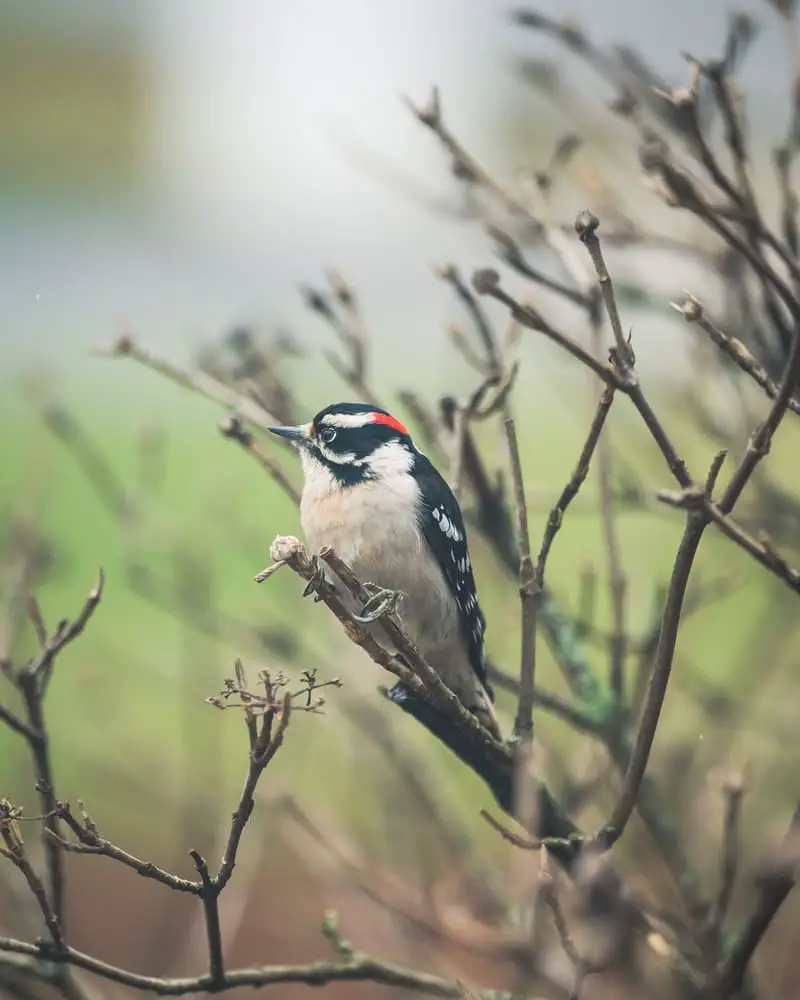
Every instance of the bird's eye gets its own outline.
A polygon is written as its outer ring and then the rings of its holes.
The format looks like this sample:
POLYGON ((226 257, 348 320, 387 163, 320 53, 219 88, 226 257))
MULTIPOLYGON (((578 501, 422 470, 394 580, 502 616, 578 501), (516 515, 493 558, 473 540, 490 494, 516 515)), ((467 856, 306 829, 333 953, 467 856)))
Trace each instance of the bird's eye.
POLYGON ((323 443, 329 444, 336 438, 336 429, 328 426, 320 429, 319 433, 319 437, 323 443))

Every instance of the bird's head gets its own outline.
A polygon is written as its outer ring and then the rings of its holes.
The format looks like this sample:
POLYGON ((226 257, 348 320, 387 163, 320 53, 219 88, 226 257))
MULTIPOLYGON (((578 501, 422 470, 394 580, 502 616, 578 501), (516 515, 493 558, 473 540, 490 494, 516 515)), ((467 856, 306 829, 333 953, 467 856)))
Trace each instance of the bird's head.
POLYGON ((318 412, 308 424, 269 428, 273 433, 290 441, 300 452, 306 480, 327 471, 336 486, 347 486, 368 480, 408 471, 416 451, 407 428, 397 419, 381 408, 367 403, 335 403, 318 412))

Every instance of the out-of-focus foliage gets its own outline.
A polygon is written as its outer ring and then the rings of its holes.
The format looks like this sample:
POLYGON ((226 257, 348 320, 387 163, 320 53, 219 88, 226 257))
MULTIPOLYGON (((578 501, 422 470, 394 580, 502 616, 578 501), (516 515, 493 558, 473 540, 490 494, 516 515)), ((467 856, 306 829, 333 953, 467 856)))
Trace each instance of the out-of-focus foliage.
MULTIPOLYGON (((246 766, 246 735, 238 714, 206 705, 239 656, 250 669, 284 670, 297 680, 306 668, 345 684, 327 694, 326 714, 294 718, 284 747, 266 776, 226 912, 230 964, 300 961, 318 954, 315 926, 326 905, 336 904, 357 947, 422 967, 435 960, 486 982, 505 979, 508 962, 485 928, 511 922, 527 902, 537 855, 515 853, 476 818, 492 799, 472 774, 376 693, 387 679, 349 644, 323 607, 301 599, 299 582, 287 573, 256 587, 251 577, 266 564, 273 535, 298 532, 297 512, 278 486, 216 429, 219 411, 198 397, 154 388, 156 375, 136 371, 118 401, 54 383, 31 392, 11 382, 2 403, 0 447, 3 565, 0 594, 6 602, 25 571, 48 625, 77 611, 102 564, 107 590, 89 631, 60 658, 46 705, 60 796, 85 800, 105 836, 190 877, 187 848, 219 855, 246 766)), ((735 921, 748 911, 754 874, 794 806, 799 749, 796 723, 797 596, 710 528, 698 559, 650 772, 708 896, 718 880, 726 777, 744 772, 740 880, 730 912, 735 921)), ((652 319, 689 352, 652 395, 680 453, 692 469, 705 469, 721 445, 738 457, 769 401, 737 377, 696 328, 666 318, 681 275, 695 274, 691 290, 702 298, 709 283, 720 326, 749 345, 779 379, 787 345, 757 337, 769 328, 770 307, 733 257, 647 193, 625 200, 634 175, 630 127, 610 122, 570 155, 539 163, 528 187, 549 235, 571 217, 578 194, 610 227, 629 234, 608 255, 635 348, 650 335, 652 319), (657 240, 641 234, 642 222, 656 222, 657 240)), ((626 587, 626 688, 630 696, 644 684, 683 517, 654 498, 670 477, 627 401, 618 401, 608 421, 616 515, 626 587)), ((80 946, 128 967, 181 974, 205 960, 203 929, 196 912, 100 858, 69 856, 69 926, 80 946), (122 892, 126 912, 110 920, 122 892)), ((558 362, 542 337, 525 330, 512 345, 522 364, 513 397, 536 547, 558 494, 571 475, 598 393, 588 373, 558 362)), ((613 615, 595 468, 556 540, 546 582, 576 624, 592 668, 605 680, 613 615)), ((242 340, 241 333, 199 352, 201 367, 254 397, 304 416, 355 391, 303 340, 299 356, 285 338, 242 340), (257 363, 266 353, 285 380, 257 363)), ((605 821, 619 779, 601 743, 536 710, 542 772, 567 810, 586 831, 605 821)), ((798 565, 800 482, 797 417, 791 414, 736 514, 749 531, 765 531, 790 563, 798 565)), ((517 671, 519 615, 516 581, 475 528, 471 543, 493 659, 511 675, 517 671)), ((122 179, 136 117, 135 72, 114 57, 88 86, 94 116, 123 121, 86 160, 102 174, 122 179)), ((660 913, 680 906, 643 824, 634 823, 613 855, 635 893, 660 913)), ((506 226, 540 268, 546 243, 519 218, 508 220, 456 155, 456 179, 469 217, 506 226)), ((14 732, 0 731, 3 790, 32 816, 38 809, 26 755, 14 732)), ((509 481, 502 434, 496 423, 473 427, 489 471, 509 481)), ((360 374, 425 437, 401 393, 410 386, 368 369, 360 374)), ((581 317, 550 294, 505 272, 502 279, 577 328, 581 317)), ((470 383, 469 365, 454 349, 436 391, 443 395, 470 383)), ((538 683, 563 695, 566 689, 553 654, 540 638, 538 683)), ((13 635, 15 663, 35 654, 36 635, 9 616, 0 635, 13 635)), ((23 914, 23 937, 41 931, 11 870, 3 898, 23 914)), ((782 912, 763 954, 784 955, 797 903, 782 912)), ((30 78, 70 95, 60 56, 30 78)), ((788 988, 798 979, 790 958, 770 981, 788 988)), ((553 943, 550 972, 563 984, 566 961, 553 943)), ((290 458, 268 446, 295 485, 301 480, 290 458)), ((508 729, 515 701, 501 691, 499 706, 508 729)), ((431 321, 431 344, 419 356, 420 369, 440 347, 431 321)), ((644 74, 627 53, 628 85, 644 74)), ((95 359, 117 378, 122 359, 95 359)), ((668 101, 649 108, 663 126, 668 101)), ((538 148, 553 149, 558 137, 537 136, 538 148)), ((452 306, 453 319, 471 339, 464 317, 452 306)), ((501 332, 507 320, 499 308, 490 314, 501 332)), ((70 117, 46 101, 61 127, 70 117)), ((11 142, 25 171, 24 143, 11 142)), ((370 315, 381 310, 360 287, 370 315)), ((437 457, 447 470, 452 455, 446 448, 437 457)), ((589 981, 586 997, 604 995, 589 981)), ((42 118, 43 136, 57 136, 42 118)))

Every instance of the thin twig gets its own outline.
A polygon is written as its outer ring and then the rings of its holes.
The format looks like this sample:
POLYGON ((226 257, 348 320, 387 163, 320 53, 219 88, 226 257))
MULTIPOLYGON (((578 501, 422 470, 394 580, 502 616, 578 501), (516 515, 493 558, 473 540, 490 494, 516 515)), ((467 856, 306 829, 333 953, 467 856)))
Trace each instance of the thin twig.
POLYGON ((102 598, 105 580, 104 571, 100 567, 96 582, 77 617, 71 621, 66 620, 60 623, 56 630, 48 639, 38 656, 21 669, 20 674, 29 677, 34 677, 46 686, 54 661, 64 648, 80 636, 89 622, 102 598))
MULTIPOLYGON (((719 328, 706 316, 703 306, 692 294, 686 293, 685 299, 681 303, 675 302, 671 303, 672 308, 681 315, 687 323, 699 326, 720 349, 733 360, 736 365, 759 385, 770 399, 776 399, 780 388, 769 376, 764 368, 741 341, 727 334, 719 328)), ((800 401, 790 397, 788 404, 789 409, 796 414, 800 414, 800 401)))
MULTIPOLYGON (((44 698, 55 660, 67 645, 80 636, 97 608, 103 594, 104 576, 101 568, 96 583, 75 620, 61 622, 47 641, 38 656, 19 670, 15 679, 25 705, 26 723, 34 738, 28 738, 28 744, 32 758, 45 830, 58 837, 59 829, 52 765, 44 713, 44 698)), ((48 874, 48 885, 52 909, 62 929, 64 924, 64 879, 61 852, 52 837, 45 836, 43 844, 48 874)))
POLYGON ((585 309, 592 308, 592 298, 554 279, 532 267, 525 258, 519 246, 506 232, 495 226, 490 226, 486 229, 498 246, 498 251, 503 260, 521 275, 557 294, 563 298, 585 309))
POLYGON ((472 282, 477 294, 489 296, 506 305, 511 315, 523 326, 542 333, 593 371, 607 384, 614 388, 624 389, 625 384, 619 375, 608 365, 597 360, 579 344, 553 327, 530 305, 522 305, 501 287, 499 273, 492 269, 480 269, 473 274, 472 282))
POLYGON ((673 475, 683 488, 693 486, 693 480, 658 418, 643 394, 636 378, 598 360, 573 339, 553 327, 530 305, 522 305, 500 286, 498 273, 489 268, 474 273, 473 285, 478 293, 492 297, 503 303, 515 319, 522 325, 543 334, 595 373, 607 386, 628 395, 640 414, 673 475))
MULTIPOLYGON (((544 847, 551 848, 571 843, 571 841, 560 838, 545 837, 541 838, 534 838, 518 834, 511 830, 495 818, 487 810, 481 809, 480 815, 502 838, 522 850, 537 851, 544 847)), ((582 838, 578 836, 574 840, 579 842, 582 838)))
MULTIPOLYGON (((612 632, 609 643, 610 661, 610 685, 613 695, 621 705, 624 700, 624 666, 626 651, 625 613, 626 609, 626 581, 622 568, 622 561, 615 514, 615 501, 613 489, 613 454, 607 435, 602 435, 597 446, 601 520, 607 556, 612 617, 612 632)), ((601 361, 603 352, 602 329, 598 308, 589 308, 589 319, 595 356, 601 361)), ((592 233, 589 243, 592 260, 598 270, 598 280, 604 289, 603 278, 608 275, 596 235, 592 233)), ((615 302, 609 279, 610 302, 615 302)), ((612 307, 616 316, 616 304, 612 307)), ((632 351, 629 360, 633 364, 632 351)))
POLYGON ((64 941, 61 920, 50 901, 42 881, 28 859, 20 829, 21 810, 11 805, 7 799, 1 799, 0 804, 0 838, 2 842, 0 853, 9 859, 22 874, 40 910, 51 936, 53 944, 58 951, 64 950, 64 941))
POLYGON ((621 836, 634 809, 647 766, 669 681, 688 582, 703 533, 709 522, 703 503, 711 494, 726 454, 722 451, 712 463, 698 507, 688 511, 684 533, 676 556, 666 597, 658 645, 639 723, 620 795, 600 839, 607 846, 611 846, 621 836))
POLYGON ((611 475, 612 471, 610 450, 604 446, 607 442, 601 439, 598 451, 598 469, 600 482, 601 514, 608 564, 612 614, 612 632, 609 643, 611 663, 610 676, 611 689, 620 704, 624 699, 624 666, 627 643, 627 637, 625 620, 627 583, 621 564, 621 554, 615 514, 611 475))
POLYGON ((498 369, 499 359, 499 348, 493 327, 476 297, 468 286, 463 280, 457 268, 452 263, 437 269, 436 273, 441 279, 451 286, 468 313, 482 342, 485 356, 490 366, 498 369))
POLYGON ((239 802, 232 816, 231 827, 219 870, 214 880, 218 890, 223 890, 232 876, 241 839, 254 808, 256 787, 261 776, 282 744, 291 714, 292 700, 290 692, 285 692, 276 729, 273 734, 273 713, 267 713, 264 717, 262 728, 251 751, 248 772, 239 802))
POLYGON ((777 395, 765 420, 751 435, 745 454, 730 479, 718 503, 720 511, 726 515, 731 512, 758 464, 769 452, 773 437, 783 419, 800 380, 800 304, 798 304, 798 314, 795 320, 792 346, 786 364, 777 395))
MULTIPOLYGON (((187 977, 165 978, 143 975, 109 964, 70 947, 56 953, 44 944, 34 944, 0 936, 0 952, 30 956, 35 961, 51 961, 86 970, 105 980, 163 996, 182 996, 195 993, 221 992, 242 987, 263 987, 283 983, 302 983, 312 986, 322 986, 332 982, 372 982, 416 991, 427 995, 458 1000, 461 994, 456 983, 390 963, 383 962, 358 952, 346 961, 318 961, 303 965, 278 965, 237 969, 226 972, 223 983, 215 983, 209 973, 187 977)), ((489 1000, 489 994, 483 992, 481 996, 489 1000)))
POLYGON ((428 104, 424 107, 414 104, 410 99, 406 99, 406 103, 419 122, 434 133, 452 158, 455 171, 458 176, 478 184, 498 199, 513 216, 523 219, 537 231, 541 228, 540 224, 531 214, 527 205, 496 182, 493 178, 463 147, 446 126, 444 122, 438 88, 434 88, 428 104))
MULTIPOLYGON (((603 727, 598 721, 576 704, 550 691, 535 687, 533 701, 534 706, 546 711, 570 725, 577 730, 599 737, 603 732, 603 727)), ((486 668, 489 679, 496 688, 508 691, 518 697, 520 693, 520 683, 518 679, 507 674, 490 663, 486 668)))
POLYGON ((243 450, 252 456, 297 506, 300 501, 300 493, 290 481, 278 463, 270 456, 266 450, 243 425, 239 418, 232 414, 224 417, 220 423, 219 428, 222 436, 239 444, 243 450))
MULTIPOLYGON (((555 537, 561 527, 567 509, 580 490, 588 474, 592 457, 596 449, 607 417, 614 398, 613 389, 606 387, 601 396, 573 473, 560 495, 548 518, 545 530, 537 557, 534 575, 536 587, 540 593, 543 587, 546 564, 555 537)), ((580 675, 568 672, 565 678, 578 696, 584 697, 588 692, 584 691, 580 675)))
MULTIPOLYGON (((683 492, 679 495, 663 491, 658 498, 678 507, 687 495, 694 504, 697 488, 689 472, 638 384, 630 382, 610 366, 601 364, 572 339, 554 330, 536 313, 519 303, 499 287, 496 272, 479 272, 474 279, 478 290, 503 302, 521 323, 548 336, 601 377, 608 387, 628 395, 640 414, 683 492)), ((788 406, 791 395, 791 379, 800 377, 800 346, 791 355, 780 389, 781 398, 776 400, 770 415, 751 438, 747 453, 718 503, 707 502, 708 515, 726 536, 748 552, 763 565, 795 590, 800 586, 800 573, 788 567, 770 547, 752 539, 740 528, 728 519, 723 503, 726 497, 737 499, 758 463, 768 449, 772 436, 788 406)), ((800 337, 794 342, 800 345, 800 337)))
MULTIPOLYGON (((705 505, 708 516, 724 536, 734 543, 796 593, 800 593, 800 570, 792 567, 775 549, 767 536, 762 533, 759 538, 755 538, 730 516, 722 512, 720 504, 709 500, 705 505)), ((658 492, 657 498, 667 505, 678 508, 685 508, 695 503, 692 491, 673 491, 663 490, 658 492)))
POLYGON ((519 588, 521 613, 520 687, 514 729, 515 736, 530 738, 533 733, 533 713, 536 661, 536 619, 540 585, 537 586, 532 560, 523 475, 515 424, 510 416, 504 422, 514 493, 518 530, 519 566, 519 588))
POLYGON ((174 382, 184 388, 202 395, 216 403, 232 410, 250 423, 264 430, 281 423, 261 405, 242 395, 224 383, 200 370, 185 369, 156 355, 141 345, 129 334, 122 334, 109 348, 96 351, 97 356, 117 358, 130 358, 174 382))
POLYGON ((609 318, 615 343, 614 361, 625 373, 627 369, 632 368, 634 363, 634 354, 631 346, 623 331, 612 281, 603 257, 602 250, 596 231, 600 222, 590 211, 581 211, 575 219, 575 230, 581 242, 586 246, 594 266, 603 299, 609 318))
POLYGON ((36 740, 37 735, 33 729, 9 710, 0 704, 0 722, 19 735, 23 736, 29 743, 36 740))
MULTIPOLYGON (((716 984, 718 997, 727 998, 735 994, 741 986, 751 959, 773 919, 796 883, 795 872, 791 870, 765 876, 760 886, 758 900, 750 917, 742 930, 735 939, 727 957, 721 967, 716 984)), ((789 844, 800 835, 800 805, 795 811, 784 841, 789 844)))
POLYGON ((369 341, 367 330, 354 289, 338 273, 331 273, 328 277, 331 290, 338 305, 344 312, 346 319, 342 319, 334 307, 328 294, 307 286, 301 290, 307 306, 330 326, 347 353, 348 359, 344 361, 332 351, 324 351, 325 358, 344 383, 351 387, 359 400, 377 404, 376 396, 369 386, 367 380, 369 341))
POLYGON ((590 975, 603 970, 603 963, 596 964, 588 961, 582 957, 569 930, 566 918, 561 906, 555 882, 551 880, 545 887, 545 901, 551 912, 554 924, 562 949, 573 966, 575 981, 570 993, 570 1000, 579 1000, 584 980, 590 975))
POLYGON ((218 902, 220 888, 210 876, 207 863, 203 857, 195 850, 190 850, 190 854, 199 875, 201 887, 200 896, 202 900, 205 920, 209 958, 209 975, 213 990, 219 989, 225 982, 225 972, 218 902))
POLYGON ((93 854, 107 857, 131 869, 141 876, 156 881, 178 892, 198 893, 199 886, 197 882, 178 877, 152 863, 132 855, 103 838, 82 803, 78 803, 82 812, 83 823, 73 814, 68 802, 56 802, 55 814, 75 835, 77 841, 69 841, 51 830, 47 830, 49 838, 62 849, 74 853, 93 854))
POLYGON ((739 842, 742 799, 745 791, 744 778, 739 774, 733 774, 725 781, 724 792, 723 850, 720 868, 720 882, 716 899, 709 915, 709 933, 713 943, 720 942, 739 867, 739 842))

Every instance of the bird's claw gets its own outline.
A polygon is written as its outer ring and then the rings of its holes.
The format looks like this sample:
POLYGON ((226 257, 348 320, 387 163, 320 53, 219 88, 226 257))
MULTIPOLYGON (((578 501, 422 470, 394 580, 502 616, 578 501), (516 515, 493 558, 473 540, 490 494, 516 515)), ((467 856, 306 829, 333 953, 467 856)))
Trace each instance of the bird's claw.
POLYGON ((322 564, 316 554, 312 554, 310 559, 311 567, 311 574, 302 593, 303 598, 313 594, 314 603, 320 602, 319 588, 324 579, 324 569, 322 564))
POLYGON ((360 615, 353 615, 354 620, 361 624, 369 624, 387 615, 393 614, 402 595, 399 591, 394 591, 380 587, 371 583, 365 583, 363 588, 371 594, 362 607, 360 615))

